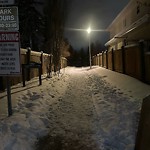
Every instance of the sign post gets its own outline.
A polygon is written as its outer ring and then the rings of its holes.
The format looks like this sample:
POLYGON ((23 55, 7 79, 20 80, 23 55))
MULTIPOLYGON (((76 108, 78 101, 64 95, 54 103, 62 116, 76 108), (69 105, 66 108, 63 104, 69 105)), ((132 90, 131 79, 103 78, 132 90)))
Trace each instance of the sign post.
MULTIPOLYGON (((7 90, 8 108, 8 116, 11 116, 12 114, 11 94, 11 89, 10 80, 9 76, 13 75, 17 75, 21 74, 20 59, 20 44, 19 31, 18 33, 19 28, 18 13, 18 7, 0 7, 0 76, 7 76, 7 90)), ((0 5, 4 6, 5 5, 12 5, 14 4, 14 0, 0 0, 0 5)))
POLYGON ((12 114, 12 110, 11 97, 11 90, 10 79, 11 78, 7 77, 7 82, 6 80, 7 84, 7 92, 8 106, 8 116, 11 116, 12 114))
POLYGON ((12 114, 11 94, 11 89, 10 80, 9 76, 13 75, 17 75, 21 73, 20 61, 20 57, 19 36, 19 32, 0 32, 0 75, 7 76, 7 89, 8 107, 8 116, 11 116, 12 114))

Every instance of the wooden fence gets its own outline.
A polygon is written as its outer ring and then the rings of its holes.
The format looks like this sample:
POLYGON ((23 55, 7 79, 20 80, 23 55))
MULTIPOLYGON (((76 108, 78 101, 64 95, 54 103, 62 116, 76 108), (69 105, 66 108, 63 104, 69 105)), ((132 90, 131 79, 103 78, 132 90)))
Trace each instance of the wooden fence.
POLYGON ((96 55, 92 58, 93 65, 97 65, 111 70, 114 71, 126 74, 133 77, 143 81, 150 84, 150 67, 149 69, 150 63, 150 52, 145 51, 144 46, 141 44, 137 44, 139 45, 135 45, 123 47, 121 49, 106 51, 96 55))
MULTIPOLYGON (((45 53, 33 51, 31 51, 30 56, 30 61, 33 62, 41 63, 42 65, 42 73, 44 74, 48 72, 49 65, 53 66, 52 63, 53 63, 52 59, 52 55, 47 54, 45 53)), ((27 49, 21 49, 21 54, 20 58, 21 64, 26 64, 28 60, 27 53, 27 49)), ((22 82, 22 77, 20 74, 19 76, 15 76, 14 78, 14 76, 10 77, 11 83, 11 85, 14 85, 18 83, 22 82)), ((6 77, 3 76, 3 78, 1 75, 0 80, 0 90, 4 90, 6 87, 6 77)), ((35 77, 38 76, 38 69, 30 69, 30 79, 35 77)), ((67 65, 67 59, 63 57, 61 59, 61 63, 60 67, 63 68, 65 68, 67 65)))

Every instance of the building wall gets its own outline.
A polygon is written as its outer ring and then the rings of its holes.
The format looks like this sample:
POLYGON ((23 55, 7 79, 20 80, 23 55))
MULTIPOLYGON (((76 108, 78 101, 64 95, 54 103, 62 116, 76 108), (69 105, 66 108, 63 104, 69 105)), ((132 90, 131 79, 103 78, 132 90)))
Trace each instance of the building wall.
POLYGON ((110 40, 104 45, 107 46, 108 52, 108 69, 110 69, 118 72, 122 72, 129 75, 139 79, 143 81, 145 80, 148 83, 150 83, 150 70, 148 66, 150 65, 150 33, 150 0, 130 0, 130 1, 127 6, 123 9, 108 27, 108 31, 110 31, 110 40), (122 48, 123 46, 125 50, 123 53, 122 48), (113 56, 112 53, 112 49, 113 51, 113 56), (141 46, 142 43, 142 48, 141 46))
MULTIPOLYGON (((142 41, 146 41, 150 43, 150 4, 150 0, 131 0, 128 4, 118 15, 110 25, 109 24, 108 31, 110 31, 110 40, 104 45, 106 45, 108 50, 111 50, 112 48, 115 50, 119 49, 123 46, 130 45, 137 43, 142 40, 142 41)), ((150 51, 148 48, 146 51, 150 51)))
POLYGON ((121 32, 129 27, 135 22, 141 18, 145 15, 150 13, 150 1, 148 0, 138 0, 140 1, 135 0, 131 0, 128 4, 120 13, 114 20, 110 25, 108 28, 108 29, 110 32, 110 39, 117 35, 118 33, 122 33, 121 32))

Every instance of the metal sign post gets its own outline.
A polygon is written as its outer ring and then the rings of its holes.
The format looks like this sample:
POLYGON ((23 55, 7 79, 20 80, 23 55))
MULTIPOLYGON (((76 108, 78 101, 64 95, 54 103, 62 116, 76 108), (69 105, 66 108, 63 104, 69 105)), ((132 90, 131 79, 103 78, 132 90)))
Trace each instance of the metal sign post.
POLYGON ((5 76, 7 76, 7 89, 8 107, 8 115, 11 116, 12 114, 11 94, 11 89, 10 80, 9 76, 14 75, 20 75, 21 72, 20 59, 19 35, 19 32, 0 32, 0 75, 5 76))
POLYGON ((7 77, 7 92, 8 106, 8 116, 11 116, 12 114, 12 110, 11 97, 11 90, 10 79, 11 78, 7 77))
MULTIPOLYGON (((20 59, 20 43, 19 45, 20 39, 19 34, 18 30, 19 30, 18 11, 18 7, 0 7, 0 76, 6 76, 7 78, 7 89, 8 107, 8 116, 11 116, 12 114, 11 94, 11 89, 10 78, 9 76, 13 75, 17 75, 21 74, 20 59)), ((14 0, 0 0, 0 5, 4 6, 5 5, 12 5, 14 4, 14 0)))

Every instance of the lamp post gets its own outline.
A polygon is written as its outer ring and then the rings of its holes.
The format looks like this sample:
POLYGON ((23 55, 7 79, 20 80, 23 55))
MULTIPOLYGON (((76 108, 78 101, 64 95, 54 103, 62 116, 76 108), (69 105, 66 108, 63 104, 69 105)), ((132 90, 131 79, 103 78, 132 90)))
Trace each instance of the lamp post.
POLYGON ((92 68, 91 61, 91 44, 90 39, 91 41, 90 36, 91 30, 90 26, 87 30, 87 32, 89 36, 89 58, 90 66, 90 70, 92 68))

